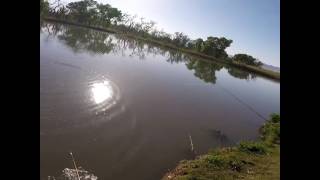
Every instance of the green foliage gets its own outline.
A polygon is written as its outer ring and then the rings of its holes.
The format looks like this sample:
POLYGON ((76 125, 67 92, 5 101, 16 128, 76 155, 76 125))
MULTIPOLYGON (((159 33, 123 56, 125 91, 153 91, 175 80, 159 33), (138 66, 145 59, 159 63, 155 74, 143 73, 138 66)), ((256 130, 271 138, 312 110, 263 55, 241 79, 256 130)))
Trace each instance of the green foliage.
POLYGON ((225 165, 226 163, 226 162, 221 156, 217 155, 209 155, 205 158, 205 162, 206 162, 211 166, 217 167, 221 167, 225 165))
POLYGON ((243 151, 244 152, 256 154, 265 154, 267 152, 267 148, 265 144, 262 142, 254 142, 248 141, 244 141, 239 144, 239 150, 243 151))
POLYGON ((267 145, 280 144, 280 115, 276 114, 272 114, 270 117, 270 120, 269 120, 261 127, 260 132, 262 137, 261 138, 267 145))
POLYGON ((252 56, 245 54, 235 54, 232 59, 233 61, 242 63, 255 66, 260 66, 263 64, 255 58, 252 57, 252 56))
POLYGON ((198 52, 211 56, 218 58, 227 58, 228 56, 226 52, 225 53, 225 49, 231 45, 232 41, 223 37, 221 38, 209 36, 205 42, 203 39, 199 38, 188 43, 186 45, 187 48, 192 49, 198 52))
POLYGON ((108 26, 112 23, 117 24, 117 22, 122 20, 123 15, 122 15, 121 11, 116 8, 111 7, 109 4, 100 4, 93 0, 83 0, 81 1, 71 2, 69 3, 65 6, 60 4, 50 7, 49 15, 54 17, 60 19, 68 20, 84 24, 103 26, 108 26))
POLYGON ((98 4, 96 8, 97 8, 98 15, 97 17, 100 24, 106 25, 110 25, 112 21, 113 20, 116 24, 116 22, 121 20, 122 16, 121 10, 120 12, 117 8, 110 7, 112 6, 108 4, 98 4))
POLYGON ((274 123, 280 123, 280 115, 275 113, 271 114, 270 118, 271 116, 271 122, 274 123))
POLYGON ((230 46, 233 41, 231 40, 229 40, 223 37, 221 38, 208 36, 206 41, 204 41, 201 51, 202 52, 207 55, 213 56, 219 58, 225 58, 227 57, 227 53, 225 51, 226 48, 230 46))
POLYGON ((202 50, 203 45, 204 43, 203 39, 199 38, 195 40, 194 43, 194 48, 197 52, 201 52, 202 50))
POLYGON ((40 0, 40 17, 46 16, 49 12, 49 2, 46 0, 40 0))
POLYGON ((231 170, 236 171, 241 171, 244 165, 245 165, 245 161, 242 161, 238 159, 233 159, 229 160, 228 164, 231 169, 231 170))
POLYGON ((92 21, 94 17, 97 17, 97 12, 95 8, 94 8, 97 4, 97 2, 92 0, 82 0, 84 1, 71 2, 66 6, 69 11, 69 15, 68 13, 69 18, 78 22, 87 22, 92 21))
POLYGON ((181 32, 175 32, 174 36, 172 40, 172 43, 179 47, 186 47, 188 41, 190 41, 190 40, 187 35, 185 35, 181 32))

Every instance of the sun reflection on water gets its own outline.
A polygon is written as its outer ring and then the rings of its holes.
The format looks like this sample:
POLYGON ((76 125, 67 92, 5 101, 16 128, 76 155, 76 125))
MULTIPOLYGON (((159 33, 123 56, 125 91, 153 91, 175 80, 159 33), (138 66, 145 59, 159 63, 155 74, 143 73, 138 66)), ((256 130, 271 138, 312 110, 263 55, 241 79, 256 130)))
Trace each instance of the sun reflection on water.
POLYGON ((113 88, 112 87, 109 81, 102 81, 104 82, 100 82, 92 84, 92 88, 91 88, 93 100, 94 100, 96 104, 102 103, 102 102, 106 101, 111 100, 114 94, 113 88))

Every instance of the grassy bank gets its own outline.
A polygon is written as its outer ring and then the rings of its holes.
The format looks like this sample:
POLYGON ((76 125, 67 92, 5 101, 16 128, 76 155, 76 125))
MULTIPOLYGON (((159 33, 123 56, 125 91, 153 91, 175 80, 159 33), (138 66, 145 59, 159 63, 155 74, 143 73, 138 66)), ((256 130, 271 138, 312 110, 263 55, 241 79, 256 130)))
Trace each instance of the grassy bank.
POLYGON ((263 126, 260 130, 261 136, 260 140, 255 142, 244 141, 235 147, 218 149, 210 151, 209 153, 198 157, 194 160, 185 161, 181 161, 175 169, 167 173, 163 178, 163 180, 210 180, 218 179, 216 180, 246 179, 272 180, 280 179, 280 116, 274 114, 263 126))
POLYGON ((90 26, 92 25, 81 24, 64 20, 62 20, 50 17, 45 17, 47 18, 43 18, 44 20, 62 23, 80 26, 97 30, 102 31, 121 34, 130 37, 140 40, 141 40, 155 44, 165 47, 183 52, 188 54, 206 59, 210 61, 214 61, 224 63, 230 65, 247 70, 247 71, 255 73, 265 77, 280 81, 280 73, 258 67, 253 66, 226 60, 214 58, 215 57, 210 56, 194 51, 190 49, 182 48, 180 48, 172 44, 155 40, 153 39, 135 35, 135 34, 126 33, 120 32, 115 29, 111 27, 110 28, 100 27, 90 26))

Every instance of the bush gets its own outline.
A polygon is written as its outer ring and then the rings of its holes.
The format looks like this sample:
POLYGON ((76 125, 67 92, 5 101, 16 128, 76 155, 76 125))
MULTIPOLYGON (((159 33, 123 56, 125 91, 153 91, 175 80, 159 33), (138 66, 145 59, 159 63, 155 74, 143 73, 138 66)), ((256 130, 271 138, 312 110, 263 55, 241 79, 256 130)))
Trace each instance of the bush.
POLYGON ((232 60, 237 62, 244 63, 249 65, 258 66, 258 67, 262 65, 262 63, 257 59, 249 55, 245 54, 235 54, 232 58, 232 60))
POLYGON ((239 150, 244 152, 258 154, 265 154, 267 152, 267 148, 265 144, 261 142, 256 142, 244 141, 239 144, 239 150))
POLYGON ((216 167, 221 167, 225 164, 225 160, 220 156, 218 155, 208 155, 205 159, 205 160, 207 163, 216 167))
POLYGON ((280 115, 275 113, 273 114, 271 114, 271 119, 272 123, 280 123, 280 115))
POLYGON ((267 144, 269 145, 278 144, 280 143, 280 115, 276 114, 272 114, 269 120, 264 124, 260 130, 262 136, 262 140, 267 144))
POLYGON ((229 164, 230 168, 235 171, 239 171, 237 172, 241 171, 242 167, 244 164, 242 161, 235 159, 231 160, 230 159, 229 164))

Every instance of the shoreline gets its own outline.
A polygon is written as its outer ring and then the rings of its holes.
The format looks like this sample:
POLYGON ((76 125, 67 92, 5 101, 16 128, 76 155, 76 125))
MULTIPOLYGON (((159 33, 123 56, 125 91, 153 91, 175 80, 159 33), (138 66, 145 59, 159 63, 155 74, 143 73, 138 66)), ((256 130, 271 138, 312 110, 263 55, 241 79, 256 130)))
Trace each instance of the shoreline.
POLYGON ((199 179, 259 179, 263 180, 276 179, 280 179, 280 115, 272 114, 269 119, 260 129, 261 138, 257 141, 241 141, 237 146, 214 149, 205 154, 197 156, 194 160, 183 160, 178 163, 176 167, 165 174, 162 178, 162 180, 176 180, 199 179))
POLYGON ((48 21, 55 22, 72 25, 88 28, 96 30, 110 33, 114 33, 122 35, 140 40, 166 47, 172 49, 177 50, 190 55, 202 58, 203 58, 209 61, 206 62, 214 61, 234 66, 248 71, 277 81, 280 82, 280 73, 278 72, 273 71, 253 66, 240 63, 233 62, 219 59, 197 52, 188 49, 182 48, 177 47, 173 45, 148 38, 146 38, 132 34, 120 32, 111 28, 101 27, 96 27, 94 26, 77 23, 65 20, 58 19, 50 17, 44 17, 43 20, 48 21))

